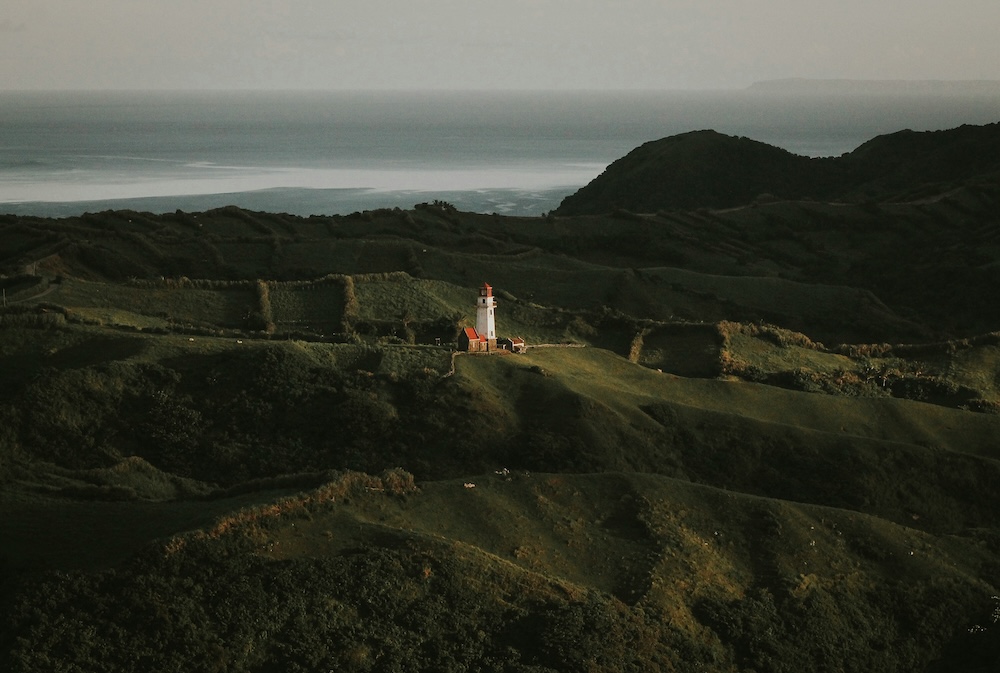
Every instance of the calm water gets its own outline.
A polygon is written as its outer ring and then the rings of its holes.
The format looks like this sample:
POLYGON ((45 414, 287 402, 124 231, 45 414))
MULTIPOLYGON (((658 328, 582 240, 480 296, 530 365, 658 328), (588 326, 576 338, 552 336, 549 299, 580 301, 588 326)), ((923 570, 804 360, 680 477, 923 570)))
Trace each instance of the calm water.
POLYGON ((120 207, 151 211, 200 210, 232 204, 250 209, 307 214, 331 214, 444 199, 465 210, 536 215, 556 207, 561 199, 596 177, 606 165, 646 141, 705 127, 755 139, 807 156, 831 156, 848 152, 873 136, 902 129, 929 130, 1000 121, 1000 96, 988 96, 763 94, 750 91, 721 92, 605 93, 246 93, 231 92, 0 93, 0 212, 60 216, 120 207))

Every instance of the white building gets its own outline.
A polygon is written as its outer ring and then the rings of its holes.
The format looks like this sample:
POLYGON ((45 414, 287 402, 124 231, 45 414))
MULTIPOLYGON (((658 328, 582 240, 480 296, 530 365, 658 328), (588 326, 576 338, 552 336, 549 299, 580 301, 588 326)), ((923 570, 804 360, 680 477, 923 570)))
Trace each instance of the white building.
POLYGON ((488 284, 484 282, 479 291, 479 297, 477 303, 476 332, 487 341, 490 350, 496 349, 495 300, 492 294, 492 287, 488 284))

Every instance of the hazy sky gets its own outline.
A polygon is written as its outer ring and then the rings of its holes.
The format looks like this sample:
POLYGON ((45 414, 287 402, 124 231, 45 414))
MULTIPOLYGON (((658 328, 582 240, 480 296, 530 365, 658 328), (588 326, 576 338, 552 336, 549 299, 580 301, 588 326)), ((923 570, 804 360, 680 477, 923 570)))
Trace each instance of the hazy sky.
POLYGON ((757 80, 792 77, 882 79, 1000 79, 999 0, 552 0, 4 0, 0 12, 0 89, 259 88, 357 89, 362 88, 433 88, 466 89, 721 88, 744 87, 757 80))

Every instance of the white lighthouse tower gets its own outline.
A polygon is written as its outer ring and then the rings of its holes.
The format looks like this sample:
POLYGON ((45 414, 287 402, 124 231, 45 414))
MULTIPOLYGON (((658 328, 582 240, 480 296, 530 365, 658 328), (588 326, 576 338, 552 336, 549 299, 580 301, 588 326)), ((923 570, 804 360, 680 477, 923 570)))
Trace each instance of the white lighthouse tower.
POLYGON ((477 305, 476 331, 489 345, 489 349, 492 350, 496 348, 495 300, 492 294, 492 287, 485 282, 480 289, 477 305))

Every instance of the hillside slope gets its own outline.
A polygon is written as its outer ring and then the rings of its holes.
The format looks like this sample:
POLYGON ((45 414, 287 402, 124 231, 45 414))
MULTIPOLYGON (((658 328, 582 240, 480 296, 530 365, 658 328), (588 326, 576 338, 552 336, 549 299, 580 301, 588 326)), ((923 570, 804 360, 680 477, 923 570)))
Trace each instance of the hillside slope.
POLYGON ((666 209, 723 208, 747 205, 759 197, 766 199, 862 202, 893 200, 906 197, 918 189, 940 194, 975 176, 996 174, 1000 168, 1000 123, 984 126, 967 126, 943 131, 923 132, 904 131, 877 137, 841 157, 809 159, 750 139, 727 136, 711 131, 692 132, 647 143, 614 162, 595 180, 566 198, 554 212, 559 215, 603 214, 619 209, 648 213, 666 209))
POLYGON ((991 558, 979 540, 936 537, 847 512, 751 497, 647 474, 553 475, 506 471, 418 485, 397 470, 378 477, 341 474, 318 489, 232 514, 210 528, 153 545, 117 571, 53 575, 33 585, 33 603, 47 605, 49 620, 24 599, 7 604, 0 660, 9 671, 80 666, 92 671, 201 669, 310 671, 317 670, 649 671, 822 670, 910 671, 923 669, 951 647, 962 654, 943 663, 950 667, 994 664, 991 585, 980 579, 991 558))
POLYGON ((601 175, 562 202, 554 213, 565 216, 606 213, 619 209, 648 213, 667 208, 690 209, 701 207, 721 208, 742 205, 765 193, 788 199, 797 199, 816 193, 818 176, 834 171, 832 160, 804 158, 751 139, 728 136, 704 129, 646 143, 610 165, 601 175))
POLYGON ((298 334, 344 332, 348 322, 372 332, 395 329, 402 335, 402 321, 418 317, 422 334, 442 336, 441 320, 456 326, 456 312, 468 311, 453 289, 474 287, 487 278, 524 319, 520 329, 554 325, 528 338, 555 339, 576 316, 591 326, 611 312, 635 320, 765 321, 802 332, 823 343, 883 341, 893 343, 966 337, 1000 329, 995 313, 981 308, 999 290, 996 269, 1000 261, 1000 189, 995 181, 973 179, 943 195, 901 203, 839 205, 810 202, 777 202, 733 209, 545 218, 512 218, 464 213, 438 207, 376 211, 345 216, 302 218, 228 208, 197 214, 100 213, 60 221, 0 216, 0 280, 11 304, 52 304, 95 311, 94 319, 107 320, 129 306, 143 318, 133 320, 136 327, 164 327, 167 323, 240 329, 268 329, 268 320, 257 309, 259 281, 272 284, 273 328, 298 334), (404 277, 420 282, 405 289, 406 304, 394 301, 390 314, 370 314, 344 317, 345 277, 354 276, 356 289, 367 290, 404 277))
POLYGON ((748 140, 700 132, 642 149, 660 156, 635 163, 634 185, 654 163, 691 169, 678 183, 700 199, 697 209, 528 218, 462 213, 443 202, 339 216, 302 218, 230 207, 202 213, 105 212, 58 220, 0 216, 0 581, 0 671, 176 671, 689 671, 992 671, 1000 667, 1000 529, 1000 319, 993 307, 1000 288, 1000 186, 991 175, 990 129, 882 137, 839 160, 805 160, 748 140), (474 322, 477 288, 493 284, 499 335, 526 337, 527 353, 456 353, 456 334, 474 322), (772 185, 803 195, 818 183, 816 170, 841 201, 781 200, 772 185), (719 185, 719 199, 745 188, 754 203, 711 210, 705 202, 719 185))

